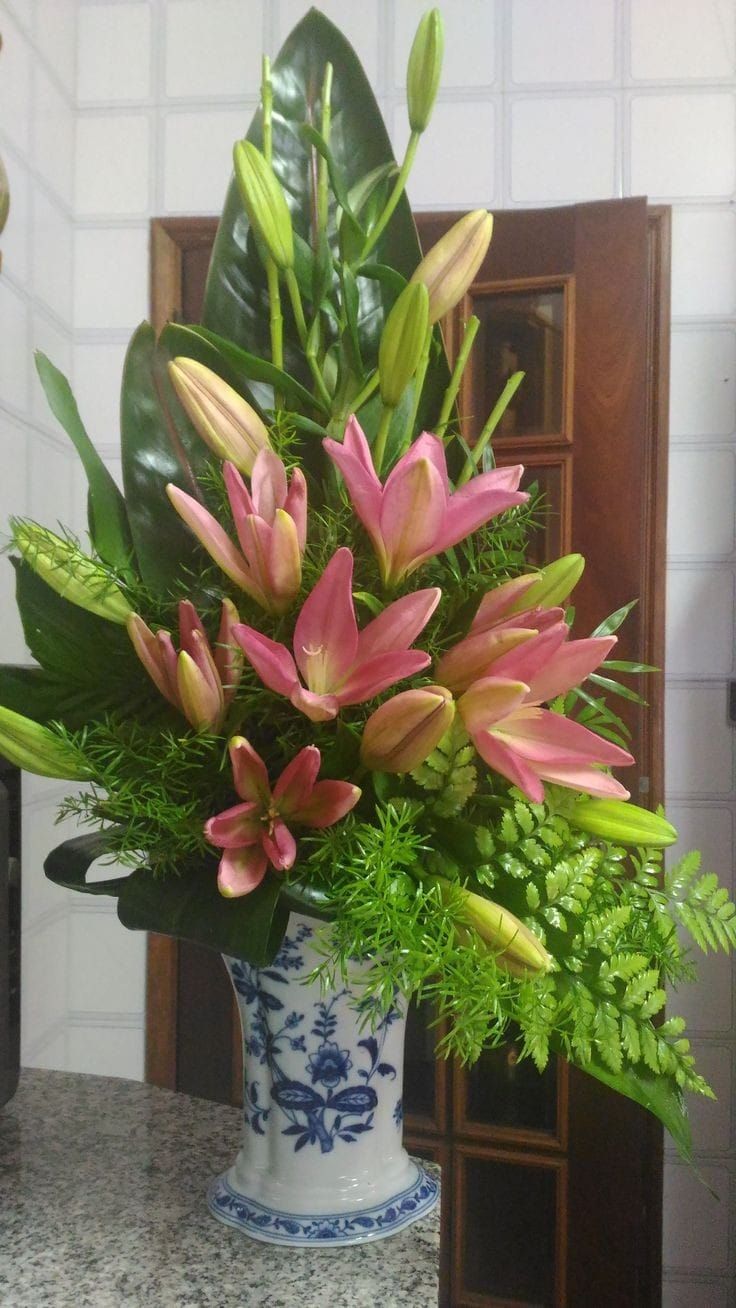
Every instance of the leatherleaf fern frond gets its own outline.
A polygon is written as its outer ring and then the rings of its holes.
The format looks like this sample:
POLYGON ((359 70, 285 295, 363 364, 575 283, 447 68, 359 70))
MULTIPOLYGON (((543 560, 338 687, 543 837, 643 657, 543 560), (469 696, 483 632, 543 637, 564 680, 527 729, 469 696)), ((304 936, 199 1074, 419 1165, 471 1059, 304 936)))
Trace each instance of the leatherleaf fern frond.
POLYGON ((421 766, 411 774, 419 786, 437 794, 432 806, 437 816, 451 816, 461 811, 477 789, 477 770, 473 761, 476 755, 461 720, 457 716, 450 729, 421 766))

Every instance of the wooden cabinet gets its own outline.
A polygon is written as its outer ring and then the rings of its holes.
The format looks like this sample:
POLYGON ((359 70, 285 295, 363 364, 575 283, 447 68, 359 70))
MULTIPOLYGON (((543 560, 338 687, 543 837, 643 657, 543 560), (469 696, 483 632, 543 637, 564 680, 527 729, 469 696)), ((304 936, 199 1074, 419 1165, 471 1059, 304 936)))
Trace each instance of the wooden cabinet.
MULTIPOLYGON (((466 433, 472 439, 510 372, 522 367, 528 376, 493 441, 498 463, 525 463, 527 481, 543 491, 549 512, 532 545, 537 562, 574 549, 586 555, 588 568, 576 593, 576 630, 584 635, 614 609, 638 596, 640 601, 621 635, 620 656, 662 667, 664 620, 664 545, 668 363, 669 211, 637 199, 497 214, 492 248, 472 290, 444 328, 452 354, 463 317, 474 311, 482 322, 459 404, 466 433)), ((558 1059, 540 1077, 510 1041, 465 1070, 434 1059, 431 1014, 416 1009, 410 1016, 405 1071, 408 1145, 443 1166, 443 1302, 450 1305, 594 1308, 649 1308, 660 1303, 661 1133, 653 1118, 558 1059)), ((239 1080, 226 972, 215 955, 154 937, 150 938, 147 1079, 214 1098, 238 1098, 239 1080), (181 1003, 187 993, 198 995, 197 1003, 181 1003)), ((153 223, 153 317, 158 326, 171 316, 197 320, 214 219, 174 220, 153 223)), ((662 789, 662 680, 652 678, 646 687, 649 709, 624 705, 639 766, 631 785, 635 798, 659 800, 662 789)), ((424 246, 432 244, 458 215, 424 214, 417 218, 424 246)))

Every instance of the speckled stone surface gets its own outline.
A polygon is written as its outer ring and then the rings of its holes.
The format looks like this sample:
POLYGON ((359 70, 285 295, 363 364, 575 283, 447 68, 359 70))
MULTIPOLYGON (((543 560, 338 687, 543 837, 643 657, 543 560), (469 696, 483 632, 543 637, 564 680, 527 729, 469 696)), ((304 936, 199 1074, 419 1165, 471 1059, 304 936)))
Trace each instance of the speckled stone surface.
POLYGON ((24 1071, 17 1095, 0 1112, 0 1305, 4 1308, 180 1308, 373 1308, 435 1308, 438 1300, 439 1210, 392 1238, 346 1249, 292 1249, 260 1244, 216 1222, 205 1209, 205 1191, 212 1176, 230 1164, 239 1144, 240 1111, 130 1081, 45 1071, 24 1071))

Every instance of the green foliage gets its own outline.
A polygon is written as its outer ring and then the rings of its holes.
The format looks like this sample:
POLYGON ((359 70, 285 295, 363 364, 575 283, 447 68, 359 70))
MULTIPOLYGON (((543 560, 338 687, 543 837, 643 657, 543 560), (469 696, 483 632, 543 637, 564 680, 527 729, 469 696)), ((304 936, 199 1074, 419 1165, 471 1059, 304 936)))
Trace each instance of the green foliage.
POLYGON ((458 715, 450 729, 424 763, 412 773, 413 779, 423 788, 437 794, 431 808, 440 817, 455 815, 464 807, 477 788, 477 770, 474 763, 475 752, 458 715))
POLYGON ((727 890, 720 886, 714 873, 699 875, 702 856, 696 851, 685 856, 666 873, 665 886, 672 900, 677 917, 682 925, 688 931, 702 951, 722 949, 726 951, 736 946, 736 906, 730 901, 727 890))

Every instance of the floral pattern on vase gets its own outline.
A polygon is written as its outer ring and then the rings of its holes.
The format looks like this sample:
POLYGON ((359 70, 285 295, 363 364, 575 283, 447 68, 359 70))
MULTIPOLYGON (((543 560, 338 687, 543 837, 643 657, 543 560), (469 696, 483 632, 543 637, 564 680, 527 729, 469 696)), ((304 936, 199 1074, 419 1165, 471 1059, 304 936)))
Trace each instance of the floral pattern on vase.
POLYGON ((436 1179, 409 1158, 401 1144, 402 1120, 401 1104, 405 1006, 398 997, 387 1012, 381 1013, 360 992, 358 967, 355 986, 325 990, 310 977, 320 960, 315 938, 324 923, 294 914, 281 948, 269 967, 259 968, 237 959, 225 958, 240 1008, 243 1031, 244 1069, 243 1145, 233 1167, 210 1187, 209 1206, 214 1215, 260 1239, 281 1243, 343 1244, 376 1239, 399 1230, 433 1207, 438 1191, 436 1179))

